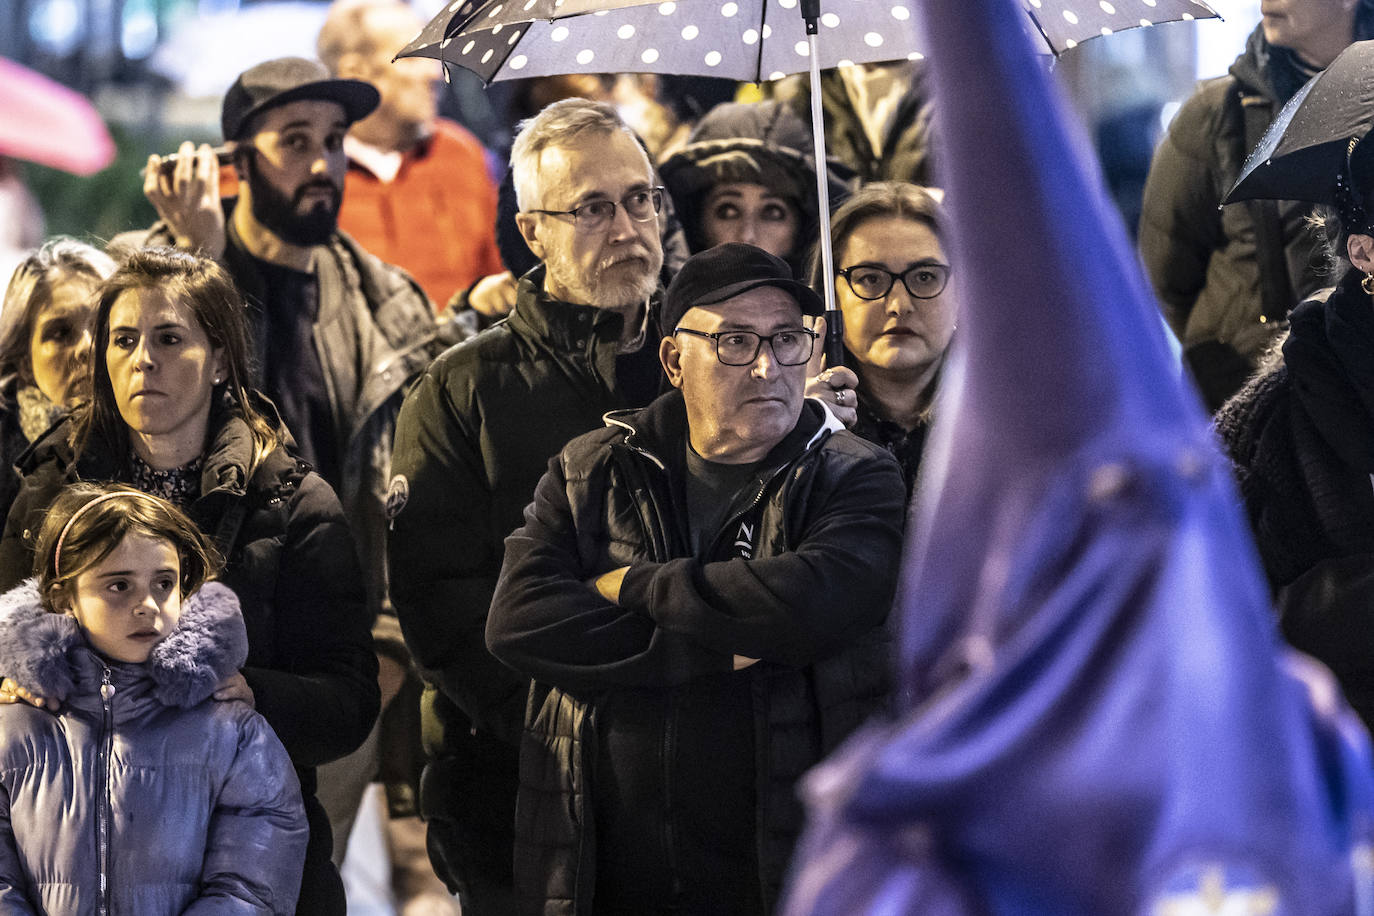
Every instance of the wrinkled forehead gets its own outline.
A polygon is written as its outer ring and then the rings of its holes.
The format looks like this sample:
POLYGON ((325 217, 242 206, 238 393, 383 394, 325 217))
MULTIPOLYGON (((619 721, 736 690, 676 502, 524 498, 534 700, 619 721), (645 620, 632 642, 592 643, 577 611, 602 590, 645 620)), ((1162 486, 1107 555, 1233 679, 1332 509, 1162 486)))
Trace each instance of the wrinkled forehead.
POLYGON ((617 200, 635 188, 642 188, 652 184, 653 174, 647 155, 635 139, 623 130, 604 133, 589 130, 582 132, 562 143, 552 144, 540 152, 536 179, 539 196, 545 208, 572 206, 582 201, 598 197, 617 200))

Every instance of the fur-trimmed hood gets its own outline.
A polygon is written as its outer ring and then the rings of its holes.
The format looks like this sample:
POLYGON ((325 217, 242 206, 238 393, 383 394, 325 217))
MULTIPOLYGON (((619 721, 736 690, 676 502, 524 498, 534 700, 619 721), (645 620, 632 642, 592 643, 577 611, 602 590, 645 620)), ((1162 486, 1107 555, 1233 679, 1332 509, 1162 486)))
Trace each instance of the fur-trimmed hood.
MULTIPOLYGON (((227 586, 209 582, 184 601, 178 627, 154 647, 146 664, 118 666, 145 675, 152 683, 151 697, 165 706, 192 707, 210 696, 218 683, 241 667, 247 658, 247 636, 237 597, 227 586)), ((40 603, 36 579, 30 579, 0 597, 0 672, 41 697, 68 700, 81 691, 94 656, 73 617, 46 611, 40 603)))

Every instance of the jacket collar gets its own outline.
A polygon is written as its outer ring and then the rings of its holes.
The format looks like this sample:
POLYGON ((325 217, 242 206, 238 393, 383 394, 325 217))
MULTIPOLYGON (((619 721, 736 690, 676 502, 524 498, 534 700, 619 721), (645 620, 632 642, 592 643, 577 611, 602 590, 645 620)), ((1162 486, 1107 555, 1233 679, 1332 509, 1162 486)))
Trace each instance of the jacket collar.
POLYGON ((40 603, 36 580, 30 579, 0 597, 0 670, 40 695, 88 705, 93 694, 98 705, 102 669, 109 668, 118 691, 143 683, 143 689, 131 689, 126 692, 166 706, 191 707, 209 697, 219 682, 239 668, 247 658, 247 636, 236 595, 227 586, 209 582, 184 602, 178 627, 154 647, 147 663, 140 665, 108 665, 88 647, 73 617, 46 611, 40 603))
POLYGON ((569 303, 550 297, 543 291, 547 268, 541 263, 524 275, 518 283, 516 305, 509 320, 534 339, 541 341, 555 350, 567 352, 585 352, 590 337, 603 344, 618 344, 623 326, 623 316, 615 310, 569 303))
MULTIPOLYGON (((663 469, 676 465, 685 445, 688 429, 685 401, 680 390, 674 388, 640 410, 613 410, 603 416, 606 426, 624 430, 623 444, 644 455, 663 469)), ((793 461, 820 443, 832 433, 844 429, 843 425, 817 400, 805 397, 798 421, 791 432, 769 452, 759 464, 760 473, 767 474, 793 461)))
MULTIPOLYGON (((214 411, 211 416, 212 432, 206 452, 201 481, 201 497, 217 492, 233 496, 245 495, 250 476, 254 446, 251 430, 240 412, 231 407, 214 411)), ((88 448, 78 459, 72 454, 73 425, 69 417, 51 429, 22 455, 17 464, 27 474, 47 460, 56 459, 64 469, 76 463, 76 477, 86 480, 119 480, 124 456, 109 454, 97 444, 88 448)), ((274 404, 259 392, 249 390, 249 396, 257 410, 269 419, 282 435, 284 444, 290 444, 291 440, 274 404)))

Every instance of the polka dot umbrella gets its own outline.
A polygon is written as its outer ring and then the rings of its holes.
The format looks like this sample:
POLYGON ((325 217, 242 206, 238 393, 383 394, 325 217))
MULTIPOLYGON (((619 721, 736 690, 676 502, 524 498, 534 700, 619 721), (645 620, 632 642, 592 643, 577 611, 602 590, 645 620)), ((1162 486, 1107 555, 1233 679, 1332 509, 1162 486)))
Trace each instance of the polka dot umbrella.
MULTIPOLYGON (((396 56, 433 58, 471 70, 487 81, 579 73, 632 72, 705 75, 756 82, 810 70, 812 83, 812 119, 818 163, 825 161, 819 70, 864 62, 923 58, 926 42, 912 5, 920 0, 453 0, 396 56)), ((1215 10, 1200 0, 1021 0, 1025 26, 1046 53, 1057 55, 1090 38, 1161 22, 1217 17, 1215 10)), ((827 358, 832 366, 840 362, 839 319, 832 286, 825 284, 827 307, 827 358)), ((824 276, 834 272, 828 231, 820 232, 824 276)), ((828 192, 822 171, 817 174, 821 213, 828 212, 828 192)))

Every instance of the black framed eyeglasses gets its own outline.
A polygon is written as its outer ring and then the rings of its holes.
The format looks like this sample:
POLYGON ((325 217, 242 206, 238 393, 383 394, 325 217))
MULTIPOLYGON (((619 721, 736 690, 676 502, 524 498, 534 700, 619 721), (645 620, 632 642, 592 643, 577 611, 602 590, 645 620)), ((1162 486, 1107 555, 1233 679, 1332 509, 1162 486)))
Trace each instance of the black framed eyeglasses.
POLYGON ((622 207, 633 220, 643 222, 652 219, 661 211, 664 189, 661 185, 629 192, 619 201, 604 199, 593 200, 568 210, 531 209, 526 212, 572 218, 576 230, 580 232, 593 232, 602 229, 613 221, 617 206, 622 207))
POLYGON ((817 332, 803 328, 782 330, 769 335, 761 335, 752 331, 736 330, 709 333, 678 326, 673 333, 685 333, 712 340, 715 344, 717 358, 721 363, 731 366, 745 366, 753 364, 757 359, 763 344, 766 340, 778 364, 785 366, 794 366, 806 363, 813 353, 817 332))
POLYGON ((837 271, 838 275, 844 278, 853 293, 861 299, 876 300, 885 298, 899 278, 905 289, 913 298, 930 299, 942 294, 951 275, 949 265, 933 262, 915 264, 902 273, 893 272, 879 266, 865 264, 848 267, 837 271))

